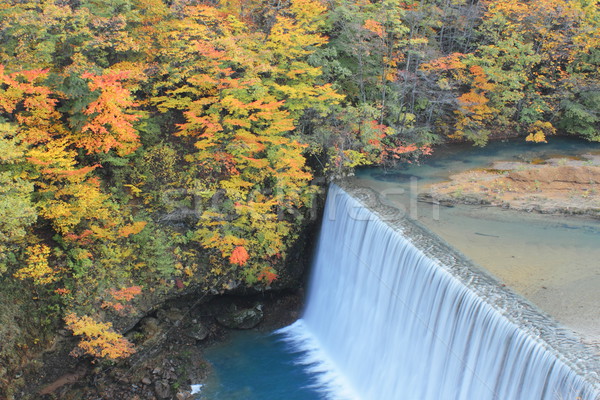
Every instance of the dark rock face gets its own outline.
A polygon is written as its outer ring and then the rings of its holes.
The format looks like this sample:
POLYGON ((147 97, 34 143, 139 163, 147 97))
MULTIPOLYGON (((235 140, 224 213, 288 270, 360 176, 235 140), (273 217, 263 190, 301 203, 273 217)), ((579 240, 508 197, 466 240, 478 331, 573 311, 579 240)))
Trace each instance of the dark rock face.
POLYGON ((235 329, 251 329, 260 323, 263 317, 262 305, 258 304, 252 308, 240 309, 236 309, 216 317, 217 321, 222 325, 228 328, 235 329))

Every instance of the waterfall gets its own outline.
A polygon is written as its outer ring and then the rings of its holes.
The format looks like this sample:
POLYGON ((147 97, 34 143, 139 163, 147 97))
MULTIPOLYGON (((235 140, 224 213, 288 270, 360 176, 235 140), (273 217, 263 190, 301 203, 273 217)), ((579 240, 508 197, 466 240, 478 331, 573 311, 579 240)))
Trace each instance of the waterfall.
POLYGON ((592 371, 576 371, 571 362, 544 339, 548 334, 546 329, 536 330, 526 326, 532 319, 534 328, 545 319, 521 304, 525 301, 504 289, 484 291, 488 277, 479 278, 468 271, 461 276, 436 258, 429 255, 399 228, 392 226, 341 188, 332 184, 329 192, 308 292, 307 304, 302 319, 281 331, 290 343, 305 354, 303 361, 316 375, 317 383, 330 399, 398 400, 597 400, 599 392, 592 371), (501 305, 513 302, 517 304, 513 310, 501 305), (483 291, 472 286, 483 286, 483 291), (507 292, 508 300, 501 298, 507 292))

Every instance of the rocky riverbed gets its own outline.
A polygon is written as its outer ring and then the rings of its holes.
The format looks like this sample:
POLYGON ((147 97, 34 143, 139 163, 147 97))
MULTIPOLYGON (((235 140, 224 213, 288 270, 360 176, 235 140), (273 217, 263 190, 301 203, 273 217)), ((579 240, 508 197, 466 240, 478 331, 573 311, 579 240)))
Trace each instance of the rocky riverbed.
POLYGON ((542 213, 577 214, 600 218, 600 154, 587 154, 581 157, 569 158, 561 157, 521 162, 495 162, 489 168, 468 170, 451 176, 449 181, 430 185, 419 196, 420 200, 450 205, 459 203, 496 206, 525 211, 534 211, 542 213))

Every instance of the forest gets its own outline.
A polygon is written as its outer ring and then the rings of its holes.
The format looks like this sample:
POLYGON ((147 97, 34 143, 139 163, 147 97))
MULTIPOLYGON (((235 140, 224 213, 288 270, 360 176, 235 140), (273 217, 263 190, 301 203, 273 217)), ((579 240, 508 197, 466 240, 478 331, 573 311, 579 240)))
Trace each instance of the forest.
POLYGON ((216 295, 241 286, 268 289, 284 274, 291 247, 315 213, 314 199, 328 182, 351 174, 356 167, 372 165, 395 167, 417 162, 445 143, 465 140, 482 147, 490 140, 512 137, 542 143, 551 135, 572 135, 600 142, 600 6, 594 0, 6 0, 0 3, 0 396, 6 395, 20 366, 44 347, 55 332, 64 327, 81 340, 73 353, 107 361, 125 358, 136 350, 121 332, 149 304, 173 292, 191 289, 216 295))

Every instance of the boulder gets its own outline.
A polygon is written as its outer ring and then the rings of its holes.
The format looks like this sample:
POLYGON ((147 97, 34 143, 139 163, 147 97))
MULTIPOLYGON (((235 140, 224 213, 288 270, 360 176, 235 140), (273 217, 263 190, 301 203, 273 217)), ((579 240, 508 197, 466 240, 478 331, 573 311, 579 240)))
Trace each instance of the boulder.
POLYGON ((217 321, 222 325, 228 328, 237 329, 250 329, 256 326, 262 320, 263 316, 262 305, 258 304, 252 308, 238 309, 233 310, 221 315, 217 316, 217 321))
POLYGON ((168 309, 160 309, 157 313, 157 318, 162 321, 175 324, 179 323, 183 319, 185 314, 179 308, 172 307, 168 309))
POLYGON ((171 392, 169 382, 166 380, 159 380, 161 381, 156 381, 154 385, 154 390, 158 398, 162 399, 166 399, 171 398, 171 392))
POLYGON ((193 400, 194 398, 194 397, 191 393, 187 392, 178 392, 176 395, 176 400, 193 400))
POLYGON ((198 322, 197 322, 185 330, 185 333, 188 337, 201 341, 207 338, 209 334, 209 333, 208 329, 202 324, 198 322))
POLYGON ((158 319, 151 317, 145 317, 140 323, 141 332, 144 338, 142 343, 146 344, 158 340, 163 331, 163 327, 158 319))

